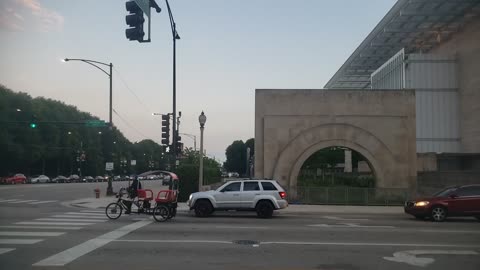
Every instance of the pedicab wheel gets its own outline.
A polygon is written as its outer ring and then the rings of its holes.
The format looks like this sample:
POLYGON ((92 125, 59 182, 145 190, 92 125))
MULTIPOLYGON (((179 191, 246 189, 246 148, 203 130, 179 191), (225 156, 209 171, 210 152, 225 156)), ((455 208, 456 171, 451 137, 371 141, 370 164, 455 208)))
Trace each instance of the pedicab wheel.
POLYGON ((119 218, 121 216, 123 209, 121 205, 117 203, 110 203, 106 208, 105 210, 106 216, 110 219, 114 220, 119 218))
POLYGON ((170 212, 168 208, 164 205, 160 205, 156 207, 155 207, 153 211, 153 216, 155 220, 159 222, 163 222, 167 220, 169 218, 170 212))

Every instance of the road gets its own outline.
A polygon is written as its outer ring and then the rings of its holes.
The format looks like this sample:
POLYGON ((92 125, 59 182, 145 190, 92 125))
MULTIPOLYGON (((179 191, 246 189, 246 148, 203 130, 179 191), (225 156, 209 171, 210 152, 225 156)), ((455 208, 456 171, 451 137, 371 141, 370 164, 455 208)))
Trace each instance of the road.
POLYGON ((102 210, 92 210, 65 206, 65 201, 91 196, 98 183, 83 184, 65 184, 0 186, 0 269, 168 269, 323 269, 327 270, 352 269, 463 269, 480 269, 480 223, 473 219, 454 219, 441 223, 415 220, 401 213, 388 215, 371 214, 367 215, 334 213, 300 214, 279 212, 271 219, 259 219, 252 213, 220 212, 209 218, 195 218, 191 213, 181 212, 173 221, 158 224, 148 216, 137 215, 123 216, 118 220, 110 221, 105 218, 102 210))

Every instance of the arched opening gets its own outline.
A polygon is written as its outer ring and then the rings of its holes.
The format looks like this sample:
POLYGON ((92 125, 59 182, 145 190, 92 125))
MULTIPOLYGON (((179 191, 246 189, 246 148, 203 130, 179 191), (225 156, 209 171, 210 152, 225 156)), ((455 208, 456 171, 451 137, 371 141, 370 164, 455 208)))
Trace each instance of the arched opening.
POLYGON ((334 146, 325 148, 319 150, 306 159, 300 169, 297 182, 297 187, 350 187, 371 188, 375 187, 375 173, 367 158, 357 151, 347 147, 339 146, 334 146))

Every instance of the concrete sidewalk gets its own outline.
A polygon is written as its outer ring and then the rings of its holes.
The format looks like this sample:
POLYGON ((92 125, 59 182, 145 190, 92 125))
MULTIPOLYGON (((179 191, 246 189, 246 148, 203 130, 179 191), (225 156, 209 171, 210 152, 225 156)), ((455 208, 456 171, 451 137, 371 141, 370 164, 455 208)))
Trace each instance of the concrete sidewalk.
MULTIPOLYGON (((287 214, 331 213, 350 214, 403 214, 403 207, 399 206, 353 206, 331 205, 290 205, 285 209, 280 210, 280 213, 287 214)), ((86 198, 63 203, 64 205, 69 206, 92 209, 104 209, 108 204, 117 200, 115 197, 102 197, 100 198, 86 198)), ((189 209, 186 203, 179 203, 177 210, 179 212, 188 212, 189 209)))

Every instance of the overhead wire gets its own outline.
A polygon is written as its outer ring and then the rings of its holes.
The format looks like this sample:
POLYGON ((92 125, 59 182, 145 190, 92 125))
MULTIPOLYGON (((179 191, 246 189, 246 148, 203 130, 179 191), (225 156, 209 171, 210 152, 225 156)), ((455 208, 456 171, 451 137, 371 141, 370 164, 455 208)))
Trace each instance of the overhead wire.
POLYGON ((112 107, 112 110, 124 124, 128 126, 128 127, 132 129, 138 134, 145 139, 149 139, 150 140, 155 141, 141 132, 135 127, 131 124, 122 116, 114 109, 112 107))
POLYGON ((142 108, 151 115, 152 114, 152 110, 149 109, 149 108, 138 96, 129 86, 126 81, 120 73, 115 67, 113 67, 116 73, 124 85, 127 90, 134 96, 140 105, 142 105, 142 108))

